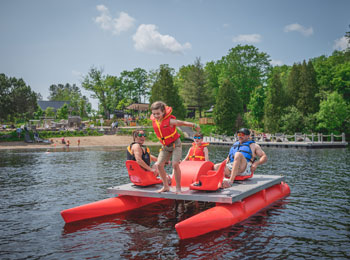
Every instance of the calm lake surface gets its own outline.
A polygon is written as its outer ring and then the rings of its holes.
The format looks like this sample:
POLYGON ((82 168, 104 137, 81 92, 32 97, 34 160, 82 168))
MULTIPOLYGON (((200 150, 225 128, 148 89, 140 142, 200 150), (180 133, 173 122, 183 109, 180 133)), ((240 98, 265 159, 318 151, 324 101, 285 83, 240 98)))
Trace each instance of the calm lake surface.
MULTIPOLYGON (((291 189, 291 195, 263 210, 237 225, 193 239, 180 241, 174 227, 176 223, 212 206, 208 203, 199 203, 199 208, 190 202, 168 202, 155 204, 127 213, 79 222, 75 224, 66 225, 60 215, 61 210, 111 197, 106 191, 108 187, 128 183, 129 179, 124 165, 125 157, 125 150, 99 148, 78 150, 72 148, 68 151, 58 149, 47 154, 45 150, 16 150, 0 151, 0 259, 350 259, 350 169, 349 165, 350 151, 346 149, 327 149, 313 150, 286 148, 264 148, 269 158, 268 163, 259 167, 256 173, 263 174, 284 175, 291 189)), ((211 161, 217 163, 226 157, 229 147, 209 147, 211 161)), ((159 147, 151 147, 153 154, 158 154, 159 147)), ((188 146, 184 146, 183 153, 187 152, 188 146)))

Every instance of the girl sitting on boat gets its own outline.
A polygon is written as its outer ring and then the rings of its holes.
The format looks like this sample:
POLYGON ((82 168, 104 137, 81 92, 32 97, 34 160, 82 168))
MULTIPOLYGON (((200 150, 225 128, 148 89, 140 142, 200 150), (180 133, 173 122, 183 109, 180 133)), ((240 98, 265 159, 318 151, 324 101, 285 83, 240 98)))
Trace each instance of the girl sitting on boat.
POLYGON ((194 138, 194 143, 193 141, 192 146, 189 150, 184 160, 197 161, 209 161, 209 154, 207 146, 210 144, 208 143, 204 143, 203 140, 203 134, 201 133, 196 133, 193 138, 194 138))
POLYGON ((143 145, 145 141, 146 133, 142 130, 135 130, 133 133, 133 140, 134 140, 127 148, 127 160, 133 160, 137 162, 141 167, 147 171, 151 171, 155 173, 155 175, 159 175, 158 174, 155 167, 151 168, 151 161, 157 161, 157 157, 154 156, 150 154, 150 152, 149 148, 143 145))

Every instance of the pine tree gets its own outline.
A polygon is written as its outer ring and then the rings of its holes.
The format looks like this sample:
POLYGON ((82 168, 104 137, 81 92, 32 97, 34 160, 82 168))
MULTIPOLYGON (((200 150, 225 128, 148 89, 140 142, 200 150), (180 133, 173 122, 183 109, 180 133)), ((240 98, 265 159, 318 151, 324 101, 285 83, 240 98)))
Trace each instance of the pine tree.
POLYGON ((276 72, 274 72, 268 86, 267 91, 267 95, 266 99, 265 104, 264 126, 266 131, 271 133, 275 133, 279 131, 279 125, 280 119, 282 115, 282 111, 285 105, 281 97, 283 94, 282 84, 280 79, 280 75, 276 72))
POLYGON ((219 88, 219 90, 214 111, 214 117, 217 128, 220 133, 224 133, 232 136, 232 132, 236 132, 241 125, 236 123, 238 122, 239 115, 243 113, 243 107, 241 99, 239 96, 237 91, 234 86, 230 81, 225 79, 222 84, 219 88))
POLYGON ((304 115, 312 114, 317 112, 319 108, 319 100, 315 96, 318 92, 318 88, 315 70, 310 60, 307 65, 304 59, 301 67, 300 76, 300 87, 299 96, 297 101, 296 106, 300 112, 304 115))
POLYGON ((286 88, 286 92, 287 102, 288 106, 296 106, 298 98, 299 98, 300 86, 300 77, 301 65, 299 64, 294 64, 289 74, 286 88))
POLYGON ((159 70, 157 76, 156 80, 152 87, 150 101, 152 103, 156 101, 162 101, 173 108, 173 115, 179 118, 184 118, 185 114, 185 110, 182 99, 180 97, 178 92, 178 88, 174 85, 173 80, 172 69, 167 65, 161 65, 159 70))
POLYGON ((200 58, 196 58, 195 63, 189 69, 185 76, 184 81, 182 92, 182 96, 184 100, 186 105, 191 106, 197 107, 201 118, 201 113, 204 108, 209 108, 210 104, 210 93, 207 87, 206 82, 207 82, 205 72, 202 64, 201 63, 200 58))

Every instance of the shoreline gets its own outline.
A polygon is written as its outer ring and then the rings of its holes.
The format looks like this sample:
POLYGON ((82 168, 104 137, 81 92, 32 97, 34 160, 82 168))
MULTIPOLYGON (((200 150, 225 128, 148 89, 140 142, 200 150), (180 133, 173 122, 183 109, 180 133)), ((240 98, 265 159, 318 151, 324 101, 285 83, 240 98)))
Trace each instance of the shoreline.
MULTIPOLYGON (((131 136, 104 135, 102 136, 91 136, 73 137, 69 137, 65 138, 66 142, 69 139, 71 148, 86 147, 125 147, 132 143, 133 140, 131 136), (78 147, 78 139, 80 139, 80 144, 78 147)), ((61 138, 49 138, 54 142, 50 144, 38 143, 27 143, 23 141, 4 142, 0 142, 0 150, 21 149, 36 149, 63 148, 67 147, 66 145, 61 143, 61 138)), ((147 146, 156 146, 161 144, 158 142, 154 142, 146 140, 144 144, 147 146)))

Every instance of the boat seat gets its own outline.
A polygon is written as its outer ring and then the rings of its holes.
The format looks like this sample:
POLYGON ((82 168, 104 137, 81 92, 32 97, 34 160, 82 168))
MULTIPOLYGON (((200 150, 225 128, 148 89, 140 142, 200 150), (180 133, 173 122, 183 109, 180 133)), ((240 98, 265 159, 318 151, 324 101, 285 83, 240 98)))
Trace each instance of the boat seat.
POLYGON ((217 171, 211 170, 210 170, 205 173, 198 174, 195 182, 190 185, 190 189, 193 190, 199 190, 214 191, 218 190, 221 186, 223 181, 224 175, 224 171, 226 164, 226 160, 224 160, 219 167, 217 171))
POLYGON ((142 168, 136 161, 131 160, 127 160, 125 164, 127 168, 130 180, 134 185, 141 186, 146 186, 163 183, 162 182, 162 180, 156 177, 153 172, 147 171, 142 168))
POLYGON ((251 175, 237 176, 236 175, 235 180, 240 181, 247 180, 245 179, 252 178, 253 177, 253 173, 249 174, 251 175))

